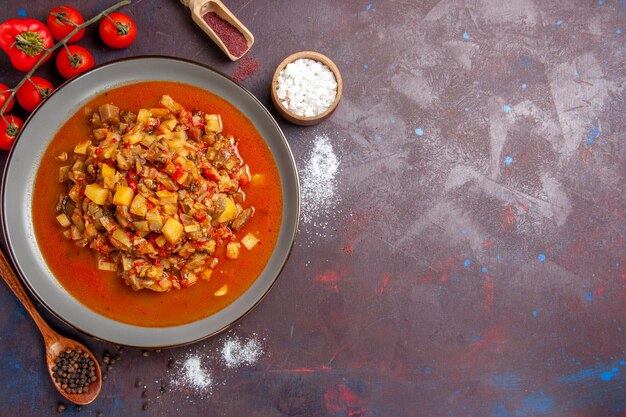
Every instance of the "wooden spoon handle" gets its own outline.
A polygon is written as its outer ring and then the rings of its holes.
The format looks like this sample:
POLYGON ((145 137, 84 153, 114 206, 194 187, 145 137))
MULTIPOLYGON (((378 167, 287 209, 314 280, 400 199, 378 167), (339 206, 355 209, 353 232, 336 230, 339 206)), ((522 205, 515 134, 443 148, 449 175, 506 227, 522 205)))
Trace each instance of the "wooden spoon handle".
POLYGON ((46 323, 38 312, 35 306, 26 292, 20 280, 17 276, 2 250, 0 250, 0 274, 9 287, 13 292, 33 319, 41 332, 45 340, 46 340, 55 333, 46 323))

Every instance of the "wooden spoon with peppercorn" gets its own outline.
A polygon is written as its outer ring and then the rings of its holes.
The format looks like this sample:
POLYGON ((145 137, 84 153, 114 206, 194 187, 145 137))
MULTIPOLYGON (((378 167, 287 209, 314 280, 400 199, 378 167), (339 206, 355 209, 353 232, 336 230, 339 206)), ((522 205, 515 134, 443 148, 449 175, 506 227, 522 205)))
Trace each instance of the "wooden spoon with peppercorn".
POLYGON ((0 273, 7 284, 31 316, 42 334, 46 348, 46 360, 48 370, 58 391, 71 402, 81 405, 89 404, 95 400, 100 392, 102 384, 102 375, 98 362, 92 353, 84 346, 78 342, 60 335, 50 328, 38 312, 35 306, 27 294, 20 280, 7 260, 4 254, 0 249, 0 273))

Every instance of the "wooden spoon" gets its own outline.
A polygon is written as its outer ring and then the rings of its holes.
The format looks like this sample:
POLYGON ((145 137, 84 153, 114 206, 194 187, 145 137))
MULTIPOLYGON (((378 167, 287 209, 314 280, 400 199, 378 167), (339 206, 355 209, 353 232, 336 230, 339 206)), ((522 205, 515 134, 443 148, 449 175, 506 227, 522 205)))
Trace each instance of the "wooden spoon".
POLYGON ((83 405, 89 404, 95 400, 100 392, 102 384, 102 374, 97 360, 91 352, 83 345, 78 342, 60 335, 50 328, 37 311, 35 306, 27 294, 20 280, 17 276, 1 250, 0 251, 0 273, 7 284, 28 312, 39 329, 43 337, 46 348, 46 357, 47 367, 54 384, 59 392, 70 401, 76 404, 83 405), (69 349, 74 350, 79 348, 88 353, 95 366, 96 380, 90 384, 86 393, 76 394, 66 393, 54 379, 52 369, 55 365, 55 361, 58 355, 65 350, 69 349))
POLYGON ((180 0, 182 4, 190 8, 194 22, 213 40, 232 61, 236 61, 246 54, 254 43, 254 36, 220 0, 180 0), (202 16, 213 11, 222 19, 229 23, 243 35, 246 40, 247 48, 240 56, 234 56, 228 49, 222 40, 207 23, 203 20, 202 16))

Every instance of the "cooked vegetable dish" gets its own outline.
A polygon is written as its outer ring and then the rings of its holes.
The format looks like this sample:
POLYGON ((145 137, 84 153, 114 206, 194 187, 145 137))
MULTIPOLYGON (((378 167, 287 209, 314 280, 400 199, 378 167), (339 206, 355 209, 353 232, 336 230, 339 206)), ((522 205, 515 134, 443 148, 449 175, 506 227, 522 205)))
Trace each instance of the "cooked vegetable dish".
POLYGON ((81 247, 88 247, 97 253, 97 266, 100 270, 117 272, 133 290, 147 289, 160 292, 189 287, 201 279, 209 279, 219 260, 215 253, 221 247, 225 247, 227 259, 239 259, 241 246, 251 251, 260 241, 252 232, 238 240, 237 235, 254 215, 254 207, 247 205, 244 190, 251 179, 249 170, 239 153, 236 139, 223 133, 221 115, 186 109, 168 95, 162 95, 160 102, 162 107, 140 109, 136 115, 108 102, 87 113, 91 134, 72 149, 57 155, 59 182, 67 184, 67 192, 60 195, 55 208, 57 220, 65 237, 81 247))

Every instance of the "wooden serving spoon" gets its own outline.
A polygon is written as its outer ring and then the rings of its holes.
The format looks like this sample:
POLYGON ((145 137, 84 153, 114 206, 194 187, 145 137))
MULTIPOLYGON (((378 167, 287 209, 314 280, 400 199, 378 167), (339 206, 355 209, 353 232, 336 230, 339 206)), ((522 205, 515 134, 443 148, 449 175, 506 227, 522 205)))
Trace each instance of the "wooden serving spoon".
POLYGON ((38 312, 35 306, 27 294, 20 280, 9 263, 1 249, 0 251, 0 273, 7 284, 28 312, 39 329, 43 337, 46 348, 46 357, 47 367, 54 384, 59 392, 70 401, 76 404, 83 405, 89 404, 95 400, 100 392, 102 384, 102 376, 100 367, 97 360, 94 356, 85 346, 78 342, 60 335, 50 328, 38 312), (54 380, 52 368, 55 366, 55 361, 59 354, 67 349, 74 350, 79 348, 88 353, 95 366, 96 381, 90 384, 86 393, 72 394, 65 392, 61 387, 61 385, 54 380))

